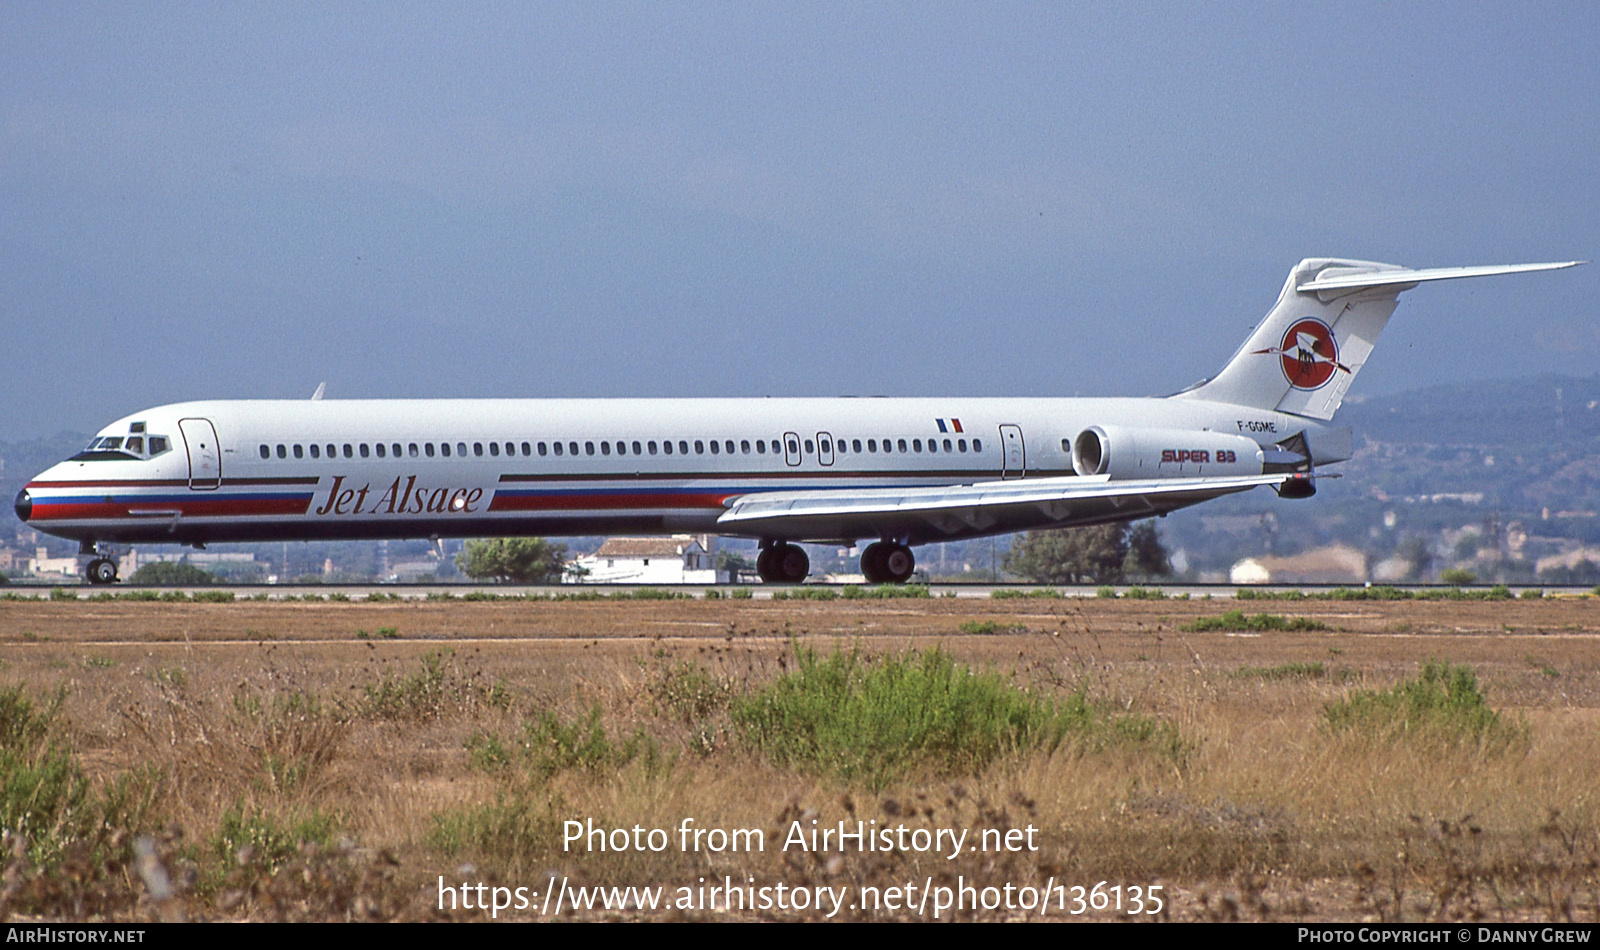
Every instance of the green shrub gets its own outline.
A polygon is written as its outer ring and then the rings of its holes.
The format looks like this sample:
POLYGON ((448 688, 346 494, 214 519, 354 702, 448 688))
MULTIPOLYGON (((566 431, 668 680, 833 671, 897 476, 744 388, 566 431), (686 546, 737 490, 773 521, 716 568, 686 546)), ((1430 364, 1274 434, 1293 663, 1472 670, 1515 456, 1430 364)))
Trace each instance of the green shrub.
POLYGON ((585 720, 564 721, 554 713, 547 711, 525 724, 521 751, 527 766, 535 776, 546 777, 571 769, 594 771, 619 768, 638 758, 651 767, 662 761, 657 743, 640 729, 624 739, 614 741, 601 722, 601 708, 595 705, 585 720))
POLYGON ((1359 690, 1327 706, 1323 712, 1327 727, 1335 733, 1360 735, 1386 741, 1413 740, 1474 743, 1480 745, 1506 745, 1526 737, 1526 728, 1508 722, 1490 707, 1472 668, 1431 659, 1423 666, 1418 676, 1383 691, 1359 690))
POLYGON ((804 600, 831 601, 839 598, 839 593, 831 587, 817 586, 799 586, 799 587, 775 589, 772 594, 772 600, 804 600))
POLYGON ((1130 741, 1155 744, 1174 755, 1183 749, 1173 729, 1150 718, 1112 712, 1075 693, 1058 702, 1018 688, 994 672, 978 672, 957 664, 940 649, 868 660, 857 652, 836 652, 824 661, 810 648, 796 647, 793 670, 771 684, 734 701, 730 716, 743 739, 775 764, 864 783, 879 790, 914 767, 944 774, 973 774, 1004 755, 1034 749, 1053 750, 1070 737, 1094 747, 1130 741))
POLYGON ((259 868, 270 874, 297 855, 303 845, 308 844, 327 849, 340 822, 334 813, 316 809, 300 817, 284 820, 259 810, 247 810, 239 803, 223 815, 218 831, 211 839, 212 850, 226 863, 259 868))
POLYGON ((125 860, 133 836, 141 831, 158 787, 155 774, 140 770, 96 790, 90 783, 69 745, 56 736, 63 731, 58 716, 66 692, 59 689, 48 703, 38 707, 21 686, 0 688, 0 838, 19 841, 31 865, 46 870, 54 869, 71 849, 83 849, 91 867, 100 868, 112 859, 125 860))
POLYGON ((1022 623, 1003 624, 990 620, 984 621, 972 621, 962 622, 958 627, 963 634, 988 635, 1006 633, 1025 632, 1027 628, 1022 623))
POLYGON ((1322 662, 1297 662, 1268 667, 1243 666, 1234 671, 1233 675, 1239 678, 1268 680, 1272 681, 1284 679, 1318 679, 1327 676, 1327 670, 1322 662))
POLYGON ((922 599, 932 597, 928 585, 914 584, 901 585, 893 584, 880 584, 871 586, 853 585, 845 586, 839 594, 845 599, 922 599))
POLYGON ((1303 617, 1290 617, 1264 613, 1247 616, 1242 610, 1236 609, 1214 617, 1203 617, 1181 627, 1186 632, 1258 632, 1281 631, 1319 631, 1331 629, 1319 621, 1303 617))

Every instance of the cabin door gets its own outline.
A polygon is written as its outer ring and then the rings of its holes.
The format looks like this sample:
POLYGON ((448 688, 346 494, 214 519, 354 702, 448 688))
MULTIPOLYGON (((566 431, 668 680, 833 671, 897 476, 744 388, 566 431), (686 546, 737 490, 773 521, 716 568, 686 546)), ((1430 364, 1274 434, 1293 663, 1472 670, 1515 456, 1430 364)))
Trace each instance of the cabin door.
POLYGON ((821 465, 830 466, 834 463, 834 453, 833 440, 830 434, 826 432, 817 432, 817 458, 821 465))
POLYGON ((218 488, 220 483, 220 451, 214 427, 210 421, 205 419, 190 418, 179 420, 179 427, 186 445, 190 469, 189 486, 192 490, 213 490, 218 488))
POLYGON ((1002 479, 1022 478, 1025 474, 1025 442, 1019 425, 999 425, 1002 447, 1002 479))
POLYGON ((799 466, 802 460, 800 438, 795 432, 786 432, 783 438, 786 464, 790 466, 799 466))

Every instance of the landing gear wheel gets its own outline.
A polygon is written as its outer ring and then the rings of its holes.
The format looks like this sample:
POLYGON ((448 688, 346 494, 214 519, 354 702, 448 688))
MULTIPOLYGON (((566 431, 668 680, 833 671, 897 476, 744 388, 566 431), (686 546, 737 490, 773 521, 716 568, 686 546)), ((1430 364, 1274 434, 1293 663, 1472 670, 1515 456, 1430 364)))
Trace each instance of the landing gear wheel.
POLYGON ((801 547, 790 544, 783 544, 770 547, 762 551, 757 560, 757 571, 766 583, 802 583, 809 574, 809 558, 801 547))
POLYGON ((879 584, 889 582, 884 566, 884 558, 888 544, 884 542, 875 542, 865 547, 860 556, 860 563, 861 571, 866 582, 870 584, 879 584))
POLYGON ((915 570, 915 557, 910 548, 900 543, 887 544, 881 559, 885 580, 897 584, 903 584, 911 578, 915 570))
POLYGON ((96 558, 88 563, 86 570, 86 575, 91 584, 98 585, 112 584, 118 580, 116 562, 107 558, 96 558))
POLYGON ((773 565, 780 581, 788 583, 802 583, 809 574, 809 558, 803 549, 796 545, 787 544, 777 550, 773 558, 773 565))

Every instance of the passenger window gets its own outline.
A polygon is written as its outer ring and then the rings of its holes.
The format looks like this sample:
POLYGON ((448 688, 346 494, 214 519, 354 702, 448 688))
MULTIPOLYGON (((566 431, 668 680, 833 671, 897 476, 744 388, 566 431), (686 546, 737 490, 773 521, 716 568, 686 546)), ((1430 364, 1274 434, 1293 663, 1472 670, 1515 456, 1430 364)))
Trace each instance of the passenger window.
POLYGON ((417 443, 409 443, 409 457, 415 458, 419 456, 419 448, 417 443))
POLYGON ((591 441, 585 443, 585 454, 591 456, 595 455, 595 444, 591 441))
POLYGON ((766 450, 765 444, 765 440, 761 440, 757 439, 755 443, 755 449, 758 454, 765 454, 766 450))
POLYGON ((369 458, 369 446, 365 443, 361 443, 359 446, 359 454, 361 458, 369 458))
POLYGON ((673 455, 673 443, 669 440, 663 442, 663 448, 666 455, 673 455))
POLYGON ((451 454, 451 448, 449 444, 442 442, 439 446, 441 456, 448 458, 451 454))
POLYGON ((611 444, 607 441, 602 441, 600 444, 601 454, 608 456, 610 455, 611 444))
POLYGON ((733 454, 735 451, 734 441, 730 440, 726 440, 724 444, 725 450, 727 454, 733 454))
MULTIPOLYGON (((649 454, 653 455, 657 454, 658 448, 657 441, 651 440, 647 443, 649 454)), ((670 453, 670 447, 669 449, 669 455, 670 453)))
POLYGON ((558 442, 554 443, 554 454, 557 456, 563 456, 563 444, 558 442))
POLYGON ((266 444, 261 444, 259 448, 260 456, 263 459, 269 459, 271 454, 269 448, 266 444))
POLYGON ((343 445, 343 454, 344 458, 349 459, 353 457, 353 448, 352 444, 347 443, 343 445))
POLYGON ((928 442, 928 451, 931 453, 938 453, 938 440, 930 439, 928 442))
POLYGON ((741 452, 747 455, 751 453, 751 446, 749 440, 741 440, 740 444, 741 452))
MULTIPOLYGON (((711 454, 719 454, 719 443, 715 440, 710 441, 710 448, 711 454)), ((697 451, 698 449, 698 442, 697 444, 697 451)))
POLYGON ((791 439, 788 442, 788 449, 791 454, 798 454, 799 450, 799 445, 797 441, 791 439))
POLYGON ((826 455, 832 451, 832 447, 830 441, 826 439, 821 439, 819 442, 821 452, 826 455))
POLYGON ((320 457, 320 447, 316 444, 311 444, 309 448, 311 458, 316 459, 320 457))
POLYGON ((1061 450, 1064 453, 1070 453, 1070 440, 1067 438, 1062 438, 1060 442, 1061 450))
POLYGON ((376 454, 378 458, 386 458, 386 445, 382 443, 376 443, 376 454))
POLYGON ((967 452, 968 448, 967 444, 967 440, 963 439, 957 441, 959 451, 963 453, 967 452))
POLYGON ((483 457, 484 451, 482 443, 473 443, 473 453, 475 457, 483 457))
POLYGON ((575 440, 568 443, 569 450, 569 454, 576 457, 579 453, 578 444, 575 440))
POLYGON ((434 443, 424 443, 424 454, 430 458, 434 457, 435 453, 434 443))
POLYGON ((972 443, 974 452, 982 452, 982 447, 981 440, 975 438, 972 443))
POLYGON ((678 445, 680 454, 687 455, 689 451, 687 440, 679 440, 678 445))
POLYGON ((537 445, 537 451, 540 456, 547 456, 547 443, 543 442, 539 442, 537 445))
POLYGON ((391 446, 393 457, 400 458, 402 454, 401 443, 393 443, 391 446))
POLYGON ((516 453, 515 443, 507 442, 505 445, 505 452, 508 457, 514 457, 516 453))
POLYGON ((285 444, 278 444, 276 447, 276 454, 279 459, 285 459, 287 456, 287 450, 285 444))
POLYGON ((488 446, 490 457, 498 457, 500 453, 498 443, 491 442, 488 446))
POLYGON ((852 451, 856 453, 862 452, 862 445, 861 440, 855 438, 852 442, 852 451))
POLYGON ((456 448, 456 454, 460 457, 466 457, 468 453, 466 445, 464 442, 458 442, 456 448))
POLYGON ((632 444, 632 451, 635 456, 642 454, 641 449, 642 447, 640 441, 634 441, 632 444))
POLYGON ((303 448, 300 444, 294 444, 292 448, 293 456, 297 459, 301 459, 304 457, 303 448))
POLYGON ((531 446, 530 442, 522 442, 521 447, 523 456, 527 457, 532 455, 531 446))
POLYGON ((868 453, 877 453, 877 443, 875 439, 869 439, 866 444, 868 453))
POLYGON ((902 453, 908 452, 906 440, 902 439, 898 439, 898 450, 902 453))
POLYGON ((952 441, 948 439, 943 439, 943 447, 945 452, 948 453, 952 451, 952 441))

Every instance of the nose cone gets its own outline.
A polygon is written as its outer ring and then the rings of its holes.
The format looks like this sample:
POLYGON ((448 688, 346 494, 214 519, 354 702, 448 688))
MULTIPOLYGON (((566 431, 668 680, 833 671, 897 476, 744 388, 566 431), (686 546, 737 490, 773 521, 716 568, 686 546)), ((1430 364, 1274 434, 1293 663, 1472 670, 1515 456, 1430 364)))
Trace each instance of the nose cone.
POLYGON ((23 489, 17 494, 14 504, 14 509, 17 516, 21 521, 25 523, 29 521, 32 513, 32 500, 27 490, 23 489))

